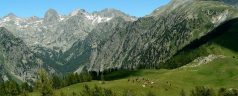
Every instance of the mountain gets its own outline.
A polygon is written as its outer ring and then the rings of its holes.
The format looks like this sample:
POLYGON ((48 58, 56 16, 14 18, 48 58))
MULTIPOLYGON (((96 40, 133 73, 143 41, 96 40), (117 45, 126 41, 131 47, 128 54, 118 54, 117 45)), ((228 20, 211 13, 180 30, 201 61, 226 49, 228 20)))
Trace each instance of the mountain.
MULTIPOLYGON (((203 88, 208 88, 212 90, 217 94, 221 94, 221 96, 232 96, 237 93, 236 89, 238 84, 236 83, 237 79, 238 70, 238 55, 237 51, 238 47, 236 43, 238 40, 237 38, 238 34, 238 19, 236 18, 227 21, 223 23, 210 32, 206 35, 194 41, 187 45, 174 56, 171 58, 176 62, 171 62, 171 67, 177 64, 187 63, 181 67, 172 69, 151 69, 129 70, 121 70, 103 74, 105 84, 99 84, 100 80, 94 80, 90 82, 86 82, 74 84, 70 86, 64 87, 60 89, 56 89, 55 93, 62 94, 62 90, 67 94, 79 94, 84 91, 78 89, 84 89, 83 85, 87 85, 91 88, 94 88, 95 84, 104 88, 110 89, 117 94, 125 94, 125 89, 130 88, 131 94, 138 96, 143 96, 149 92, 147 91, 151 91, 150 94, 155 94, 161 96, 178 96, 183 89, 185 95, 191 95, 195 86, 206 86, 203 88), (144 85, 144 79, 154 82, 153 84, 144 85), (226 92, 222 91, 219 90, 229 90, 230 93, 226 92)), ((30 95, 38 95, 35 91, 30 95)), ((210 96, 216 96, 215 94, 210 96)), ((198 96, 203 96, 202 94, 198 96)))
MULTIPOLYGON (((202 57, 209 57, 208 60, 209 61, 202 61, 205 62, 209 62, 212 60, 209 60, 210 58, 223 57, 223 59, 225 59, 236 58, 237 52, 236 54, 237 48, 236 44, 233 44, 238 40, 236 39, 237 33, 238 20, 237 18, 226 21, 217 27, 212 31, 206 35, 201 37, 200 39, 197 39, 192 42, 176 53, 171 59, 166 62, 166 65, 169 65, 167 66, 172 68, 176 67, 179 67, 186 64, 190 63, 197 59, 199 59, 202 57), (182 58, 186 58, 185 60, 182 58)), ((228 62, 234 62, 236 61, 232 60, 228 62)))
MULTIPOLYGON (((127 21, 133 21, 137 19, 128 15, 118 10, 114 9, 107 9, 97 12, 89 13, 82 9, 77 9, 72 12, 68 15, 61 15, 57 13, 54 9, 49 9, 45 14, 44 18, 33 17, 27 18, 22 18, 14 16, 8 15, 2 18, 1 22, 1 26, 7 28, 11 32, 17 37, 21 38, 35 55, 43 60, 44 65, 53 67, 55 70, 59 70, 64 73, 64 72, 68 72, 77 69, 81 65, 85 65, 79 62, 88 62, 88 59, 84 59, 81 57, 86 57, 79 54, 83 53, 88 52, 85 52, 91 48, 88 47, 84 48, 84 47, 75 48, 76 43, 80 44, 83 42, 88 42, 85 40, 90 33, 96 30, 99 25, 101 30, 104 26, 108 26, 107 22, 114 22, 114 18, 121 18, 127 21), (79 53, 78 55, 71 52, 79 53), (77 52, 79 48, 81 48, 79 52, 77 52)), ((85 54, 88 58, 90 54, 85 54)), ((106 27, 108 28, 104 30, 110 29, 110 27, 106 27)), ((85 45, 90 45, 89 43, 85 45)), ((81 45, 76 45, 79 46, 81 45)))
POLYGON ((58 12, 53 9, 49 9, 45 14, 44 18, 33 17, 27 18, 21 18, 16 16, 12 19, 13 16, 8 15, 3 17, 1 21, 1 26, 6 28, 10 31, 16 36, 22 38, 27 45, 32 46, 38 46, 38 45, 55 50, 54 49, 65 51, 69 49, 73 44, 75 42, 79 39, 84 40, 88 33, 90 33, 93 28, 98 24, 109 21, 113 18, 118 17, 123 17, 128 20, 134 20, 135 18, 127 15, 117 10, 113 10, 109 11, 114 13, 108 15, 104 15, 105 11, 93 13, 89 13, 83 10, 78 9, 74 11, 68 15, 61 15, 57 13, 58 12))
POLYGON ((52 73, 64 74, 68 72, 80 72, 84 70, 99 72, 117 69, 159 68, 172 68, 184 65, 185 63, 176 65, 173 61, 174 56, 188 45, 201 38, 208 35, 216 28, 224 22, 225 22, 238 17, 238 11, 235 0, 172 0, 169 4, 155 10, 149 15, 144 17, 138 18, 128 15, 118 10, 109 8, 98 12, 89 13, 82 9, 75 10, 67 15, 59 15, 56 10, 50 9, 46 12, 44 18, 35 17, 25 18, 21 18, 11 14, 0 19, 0 26, 5 28, 1 28, 2 34, 9 34, 0 39, 9 41, 13 40, 12 43, 17 42, 15 46, 7 47, 6 48, 5 43, 1 43, 3 63, 1 68, 6 74, 13 73, 19 78, 25 77, 14 71, 29 65, 29 70, 34 70, 28 73, 34 74, 39 64, 48 71, 52 73), (23 66, 19 68, 15 66, 19 64, 23 66), (14 65, 9 68, 4 66, 14 65), (15 50, 8 50, 12 48, 15 50), (171 61, 173 63, 167 63, 171 61))
POLYGON ((44 18, 43 23, 47 25, 54 24, 56 24, 60 19, 60 18, 57 12, 53 9, 49 9, 45 14, 44 18))
POLYGON ((11 79, 21 81, 26 81, 30 82, 35 79, 36 79, 36 75, 37 69, 40 65, 39 65, 41 60, 38 58, 34 57, 34 55, 23 41, 19 38, 17 38, 5 28, 1 27, 0 30, 0 60, 1 76, 4 80, 11 79))
POLYGON ((133 17, 126 14, 118 10, 111 8, 107 8, 103 10, 98 12, 94 12, 93 14, 95 14, 105 17, 121 17, 125 19, 127 21, 136 20, 136 17, 133 17))
POLYGON ((131 23, 126 27, 116 26, 109 37, 96 44, 100 45, 92 51, 91 59, 89 67, 89 70, 96 71, 102 71, 108 69, 118 69, 123 68, 127 69, 144 68, 164 68, 164 63, 172 57, 178 51, 194 40, 198 39, 203 36, 207 34, 223 22, 229 20, 238 16, 237 14, 238 10, 231 5, 226 4, 222 2, 212 1, 187 0, 181 1, 177 0, 173 0, 172 2, 160 9, 155 10, 152 14, 143 18, 139 18, 138 20, 131 23))

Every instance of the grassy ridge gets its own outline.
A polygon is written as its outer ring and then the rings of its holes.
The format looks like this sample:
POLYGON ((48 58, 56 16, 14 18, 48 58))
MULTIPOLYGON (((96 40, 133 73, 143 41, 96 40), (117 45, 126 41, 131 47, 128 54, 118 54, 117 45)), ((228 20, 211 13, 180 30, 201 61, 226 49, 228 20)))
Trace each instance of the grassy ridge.
POLYGON ((169 60, 164 64, 160 64, 163 66, 161 67, 170 68, 176 68, 184 65, 189 63, 198 57, 210 55, 208 54, 216 54, 220 55, 222 54, 229 55, 233 53, 228 53, 228 54, 218 46, 216 45, 219 45, 233 51, 233 52, 237 52, 238 50, 238 46, 236 43, 238 40, 237 35, 238 37, 238 23, 237 25, 238 19, 232 19, 222 24, 206 35, 200 38, 195 40, 186 46, 182 49, 169 60))
MULTIPOLYGON (((237 77, 238 71, 238 59, 231 57, 226 57, 221 59, 217 59, 207 64, 202 65, 195 67, 184 67, 176 69, 170 70, 160 69, 162 70, 139 70, 134 72, 138 74, 133 74, 127 77, 115 80, 110 81, 106 81, 105 84, 100 84, 99 81, 95 81, 83 83, 80 83, 70 86, 57 90, 56 91, 57 94, 60 94, 61 91, 67 94, 71 94, 72 92, 79 93, 80 93, 82 89, 84 84, 86 84, 92 87, 96 85, 100 86, 104 88, 109 88, 111 89, 118 94, 122 94, 122 92, 126 90, 130 90, 134 92, 138 96, 142 96, 146 94, 147 92, 151 91, 156 94, 160 96, 176 96, 180 93, 181 89, 185 90, 186 94, 189 94, 189 91, 196 86, 202 86, 202 85, 210 87, 217 89, 222 87, 229 88, 237 88, 238 84, 238 75, 237 77), (153 86, 153 88, 149 87, 150 86, 142 87, 143 83, 133 83, 132 81, 128 82, 128 79, 132 80, 133 78, 134 80, 137 78, 145 78, 156 83, 153 86)), ((115 72, 111 74, 119 74, 122 72, 118 71, 120 72, 115 72)), ((192 65, 195 63, 190 63, 192 64, 185 65, 188 66, 192 65)), ((37 93, 33 93, 33 95, 38 96, 37 93)), ((125 72, 122 73, 125 74, 125 72)), ((131 73, 126 73, 129 74, 131 73)))

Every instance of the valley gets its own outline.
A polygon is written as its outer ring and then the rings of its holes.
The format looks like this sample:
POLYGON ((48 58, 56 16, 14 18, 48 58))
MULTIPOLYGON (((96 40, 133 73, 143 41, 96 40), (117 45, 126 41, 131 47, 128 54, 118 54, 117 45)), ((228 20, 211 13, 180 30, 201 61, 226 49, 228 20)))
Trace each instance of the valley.
POLYGON ((143 17, 139 17, 131 16, 116 9, 111 8, 107 8, 100 11, 91 12, 87 12, 83 9, 77 9, 70 13, 62 15, 53 9, 49 9, 42 18, 34 16, 30 17, 19 17, 12 13, 0 18, 0 90, 3 95, 12 94, 6 90, 19 90, 13 95, 48 96, 85 96, 111 96, 202 96, 237 96, 238 92, 237 86, 238 76, 238 37, 238 0, 171 0, 168 4, 155 9, 152 13, 143 17), (30 91, 26 88, 32 87, 30 91), (89 93, 98 93, 93 95, 89 93), (60 85, 55 88, 58 83, 60 85), (96 88, 91 90, 89 88, 96 88))
MULTIPOLYGON (((237 19, 235 19, 223 24, 213 31, 213 34, 219 34, 212 38, 210 37, 206 39, 206 42, 199 43, 195 42, 193 45, 199 45, 191 47, 191 45, 182 51, 176 55, 172 59, 177 61, 173 63, 184 63, 184 57, 187 60, 194 60, 189 63, 181 67, 173 69, 143 69, 132 71, 127 70, 117 71, 111 73, 105 74, 104 78, 105 80, 105 84, 100 83, 102 80, 94 80, 90 82, 82 83, 75 84, 67 87, 56 90, 56 93, 64 92, 66 94, 78 93, 82 92, 84 83, 92 87, 96 85, 104 88, 108 88, 114 91, 119 96, 123 96, 123 91, 130 91, 133 96, 150 96, 146 94, 150 91, 157 95, 154 96, 179 96, 181 89, 185 91, 186 96, 190 96, 192 89, 197 86, 204 86, 210 88, 212 88, 217 91, 221 88, 236 89, 238 85, 237 81, 238 67, 238 54, 237 50, 238 46, 234 43, 238 42, 237 35, 238 37, 238 24, 237 19), (155 83, 146 85, 144 79, 148 79, 149 81, 155 83), (138 79, 138 81, 135 80, 138 79)), ((37 93, 32 93, 32 95, 38 96, 37 93)))

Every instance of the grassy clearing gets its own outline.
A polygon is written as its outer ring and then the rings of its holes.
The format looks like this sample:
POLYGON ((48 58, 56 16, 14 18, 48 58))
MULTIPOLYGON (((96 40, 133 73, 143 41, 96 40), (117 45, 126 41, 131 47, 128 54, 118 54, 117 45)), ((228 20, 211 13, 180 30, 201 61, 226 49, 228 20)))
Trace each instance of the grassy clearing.
MULTIPOLYGON (((161 69, 159 70, 149 70, 127 71, 129 72, 136 73, 138 74, 133 74, 127 77, 115 80, 109 81, 105 81, 105 84, 100 84, 99 81, 95 81, 75 84, 55 91, 59 95, 61 91, 65 93, 70 95, 72 92, 79 93, 82 89, 84 84, 86 84, 92 87, 96 85, 97 85, 104 88, 109 88, 111 89, 118 94, 122 94, 122 92, 126 90, 130 90, 134 92, 138 96, 142 96, 146 94, 147 92, 151 91, 160 96, 177 96, 183 88, 185 90, 186 94, 189 94, 189 91, 196 86, 200 86, 205 85, 203 86, 211 87, 217 89, 222 87, 229 88, 237 88, 238 84, 238 59, 236 58, 230 57, 227 57, 223 58, 217 59, 207 64, 202 65, 195 67, 184 67, 176 69, 170 70, 161 69), (149 87, 150 86, 143 87, 143 82, 139 83, 130 81, 128 83, 128 79, 133 80, 131 79, 135 80, 137 78, 145 78, 150 80, 151 81, 155 82, 155 84, 153 84, 153 88, 149 87)), ((119 71, 118 72, 114 72, 110 75, 116 74, 115 75, 122 73, 119 71)), ((34 96, 38 96, 37 92, 30 95, 34 96)), ((132 73, 128 73, 122 72, 124 74, 130 74, 132 73)))

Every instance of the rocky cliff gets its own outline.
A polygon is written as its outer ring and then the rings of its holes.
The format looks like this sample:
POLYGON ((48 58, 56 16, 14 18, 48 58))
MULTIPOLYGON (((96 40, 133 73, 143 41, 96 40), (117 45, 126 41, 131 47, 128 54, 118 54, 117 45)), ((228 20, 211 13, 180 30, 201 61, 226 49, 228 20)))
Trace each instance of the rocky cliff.
POLYGON ((30 82, 36 78, 36 74, 37 70, 41 65, 41 59, 35 57, 34 55, 27 46, 21 39, 16 37, 12 34, 5 28, 1 27, 0 30, 0 63, 1 75, 4 80, 11 79, 15 80, 26 81, 30 82))

